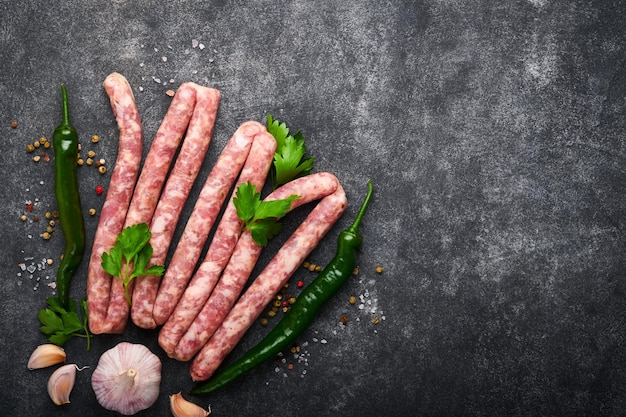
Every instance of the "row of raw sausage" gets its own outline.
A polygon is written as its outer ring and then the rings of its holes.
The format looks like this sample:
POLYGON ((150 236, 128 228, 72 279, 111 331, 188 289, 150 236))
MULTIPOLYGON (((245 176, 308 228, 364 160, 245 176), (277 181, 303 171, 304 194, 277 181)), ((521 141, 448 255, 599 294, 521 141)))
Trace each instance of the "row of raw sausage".
POLYGON ((262 250, 254 241, 249 231, 242 232, 243 223, 237 216, 231 191, 244 182, 250 181, 259 190, 263 189, 276 149, 276 141, 263 125, 253 121, 242 123, 227 143, 205 181, 162 278, 150 276, 136 278, 132 291, 132 309, 128 304, 121 281, 108 275, 101 267, 101 255, 115 244, 115 239, 124 227, 144 222, 151 226, 153 253, 150 263, 155 266, 165 263, 182 210, 204 160, 213 132, 220 96, 217 90, 187 82, 179 87, 159 128, 141 170, 142 142, 141 122, 129 83, 119 74, 113 73, 103 82, 120 130, 118 155, 99 222, 89 263, 87 296, 90 328, 93 333, 123 333, 129 314, 136 325, 143 328, 154 328, 161 325, 158 342, 169 356, 185 362, 195 357, 191 365, 193 380, 205 380, 212 374, 275 295, 343 213, 347 204, 346 196, 336 177, 329 173, 312 174, 292 181, 267 195, 266 201, 297 196, 289 210, 317 200, 321 200, 242 295, 262 250), (204 258, 198 265, 201 253, 218 218, 219 222, 204 258))

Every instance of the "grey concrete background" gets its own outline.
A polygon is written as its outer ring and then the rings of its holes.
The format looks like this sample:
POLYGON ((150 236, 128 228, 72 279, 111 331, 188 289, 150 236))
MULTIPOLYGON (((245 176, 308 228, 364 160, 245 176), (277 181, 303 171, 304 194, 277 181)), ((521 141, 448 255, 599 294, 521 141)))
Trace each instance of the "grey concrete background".
MULTIPOLYGON (((68 361, 89 367, 78 374, 70 405, 55 408, 45 392, 50 370, 26 371, 28 354, 42 341, 35 313, 44 306, 58 263, 38 269, 46 258, 58 259, 63 242, 59 231, 47 242, 39 237, 43 226, 32 217, 54 207, 52 163, 34 163, 24 147, 41 136, 49 136, 60 119, 58 83, 68 83, 74 123, 85 145, 93 133, 103 138, 94 150, 109 162, 116 158, 117 128, 101 83, 112 70, 125 74, 134 90, 143 121, 146 151, 171 99, 164 92, 188 80, 215 87, 223 93, 214 138, 198 183, 203 181, 224 144, 240 123, 249 119, 264 121, 268 112, 304 133, 318 170, 334 172, 345 187, 351 204, 343 218, 310 258, 321 265, 333 256, 335 235, 350 222, 365 191, 366 179, 373 179, 377 193, 362 228, 366 240, 359 260, 360 274, 346 285, 301 340, 301 362, 285 353, 286 363, 267 363, 236 384, 207 398, 189 398, 212 409, 214 416, 488 416, 617 416, 626 414, 624 350, 626 343, 625 222, 626 146, 625 5, 623 1, 536 0, 502 1, 225 1, 55 1, 0 2, 0 120, 3 232, 0 339, 1 414, 8 416, 112 416, 96 402, 89 380, 100 354, 122 340, 144 343, 163 358, 164 376, 160 400, 141 416, 169 416, 168 395, 192 387, 187 365, 166 359, 156 343, 156 333, 130 327, 123 336, 97 336, 89 353, 80 339, 67 343, 68 361), (344 327, 337 319, 344 312, 350 319, 344 327), (351 294, 360 299, 354 307, 346 301, 351 294), (34 272, 20 270, 19 263, 37 268, 34 272), (28 201, 35 203, 33 212, 25 211, 28 201)), ((106 187, 109 177, 84 166, 80 173, 84 208, 100 208, 104 198, 93 191, 98 183, 106 187)), ((256 325, 233 354, 237 356, 268 330, 256 325)), ((85 266, 74 281, 73 297, 85 295, 85 266)), ((295 227, 305 213, 299 212, 284 220, 286 229, 295 227)), ((92 239, 98 216, 85 218, 92 239)), ((259 263, 265 263, 282 238, 277 238, 259 263)), ((311 280, 313 275, 303 270, 293 279, 311 280)), ((186 215, 200 188, 196 183, 186 215)))

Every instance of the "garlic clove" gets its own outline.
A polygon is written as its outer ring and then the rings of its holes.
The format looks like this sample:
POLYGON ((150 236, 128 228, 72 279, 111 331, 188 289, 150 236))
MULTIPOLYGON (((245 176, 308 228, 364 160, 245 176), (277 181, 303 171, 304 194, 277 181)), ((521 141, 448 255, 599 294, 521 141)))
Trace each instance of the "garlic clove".
POLYGON ((50 377, 47 385, 49 396, 56 405, 60 405, 70 403, 69 398, 71 392, 74 386, 77 367, 73 364, 67 364, 55 370, 50 377))
POLYGON ((29 370, 39 369, 65 362, 67 356, 63 348, 53 344, 41 344, 32 353, 29 359, 27 366, 29 370))
POLYGON ((170 409, 174 417, 205 417, 211 414, 210 407, 208 411, 197 405, 183 398, 182 394, 180 392, 170 396, 170 409))

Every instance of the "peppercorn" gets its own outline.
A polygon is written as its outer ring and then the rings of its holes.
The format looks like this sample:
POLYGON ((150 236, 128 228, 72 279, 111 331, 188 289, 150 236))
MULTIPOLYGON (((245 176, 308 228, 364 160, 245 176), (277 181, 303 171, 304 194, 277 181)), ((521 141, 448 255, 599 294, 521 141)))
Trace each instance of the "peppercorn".
POLYGON ((34 163, 35 162, 39 162, 41 158, 39 155, 35 155, 33 158, 34 163))
POLYGON ((97 213, 96 212, 95 208, 90 208, 88 212, 89 214, 89 215, 93 216, 97 213))
POLYGON ((383 271, 383 267, 379 265, 380 266, 377 266, 375 270, 377 272, 375 273, 381 274, 383 271))
POLYGON ((267 318, 263 318, 260 320, 260 324, 264 326, 267 326, 269 322, 268 322, 267 318))
POLYGON ((274 317, 276 315, 276 311, 272 310, 268 311, 267 315, 270 317, 274 317))
POLYGON ((101 185, 97 185, 99 186, 96 186, 95 191, 97 195, 101 195, 103 192, 103 187, 101 185))
POLYGON ((303 267, 307 269, 309 268, 310 263, 308 261, 304 261, 303 263, 303 267))
POLYGON ((315 268, 315 272, 320 272, 322 270, 322 266, 320 265, 316 265, 315 268))
POLYGON ((92 158, 87 158, 86 160, 86 164, 89 166, 93 165, 93 161, 94 162, 92 158))
POLYGON ((357 300, 358 299, 354 296, 350 296, 349 299, 349 303, 352 305, 356 304, 357 300))
POLYGON ((348 321, 348 316, 346 314, 342 314, 341 316, 340 314, 339 320, 341 323, 345 325, 348 321))
POLYGON ((358 265, 357 267, 355 267, 353 271, 353 275, 358 275, 359 271, 358 265))
POLYGON ((28 143, 26 148, 27 152, 32 153, 35 149, 35 148, 34 144, 30 143, 28 143))
POLYGON ((303 288, 304 286, 304 282, 301 280, 300 279, 297 283, 297 287, 299 288, 303 288))
POLYGON ((26 215, 22 215, 21 218, 22 221, 26 221, 27 220, 27 216, 26 215))
POLYGON ((372 323, 376 325, 377 324, 379 323, 379 319, 378 317, 374 317, 372 320, 372 323))
POLYGON ((106 167, 103 165, 98 168, 99 173, 102 174, 106 173, 106 167))
POLYGON ((94 158, 95 156, 95 152, 93 150, 89 150, 91 151, 88 151, 87 156, 90 158, 94 158))
POLYGON ((11 127, 15 129, 16 127, 17 129, 18 123, 17 121, 16 121, 12 121, 11 123, 11 127))
POLYGON ((42 237, 45 241, 46 240, 50 239, 50 233, 46 232, 45 231, 42 235, 42 237))
POLYGON ((34 147, 37 148, 41 146, 41 143, 38 141, 34 141, 33 144, 34 147))
POLYGON ((98 135, 92 135, 91 140, 92 143, 98 143, 100 139, 98 135))

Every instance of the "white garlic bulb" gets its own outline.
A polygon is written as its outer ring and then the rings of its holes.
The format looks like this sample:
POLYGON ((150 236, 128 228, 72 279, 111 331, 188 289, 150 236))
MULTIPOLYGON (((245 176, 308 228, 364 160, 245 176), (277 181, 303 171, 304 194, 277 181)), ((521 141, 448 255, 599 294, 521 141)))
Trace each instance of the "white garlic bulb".
POLYGON ((207 417, 211 413, 209 408, 208 411, 197 405, 183 398, 182 394, 180 392, 170 396, 170 409, 174 417, 207 417))
POLYGON ((100 404, 106 409, 116 411, 124 415, 131 415, 150 407, 158 399, 161 376, 161 363, 159 358, 143 345, 123 342, 103 353, 99 360, 97 367, 92 375, 92 387, 100 404))
POLYGON ((65 362, 67 356, 63 348, 53 344, 41 344, 32 353, 29 359, 27 366, 29 370, 39 369, 65 362))
POLYGON ((47 387, 49 395, 53 402, 57 405, 61 405, 70 403, 69 398, 71 392, 74 386, 77 368, 75 364, 67 364, 55 370, 50 377, 48 381, 47 387))

